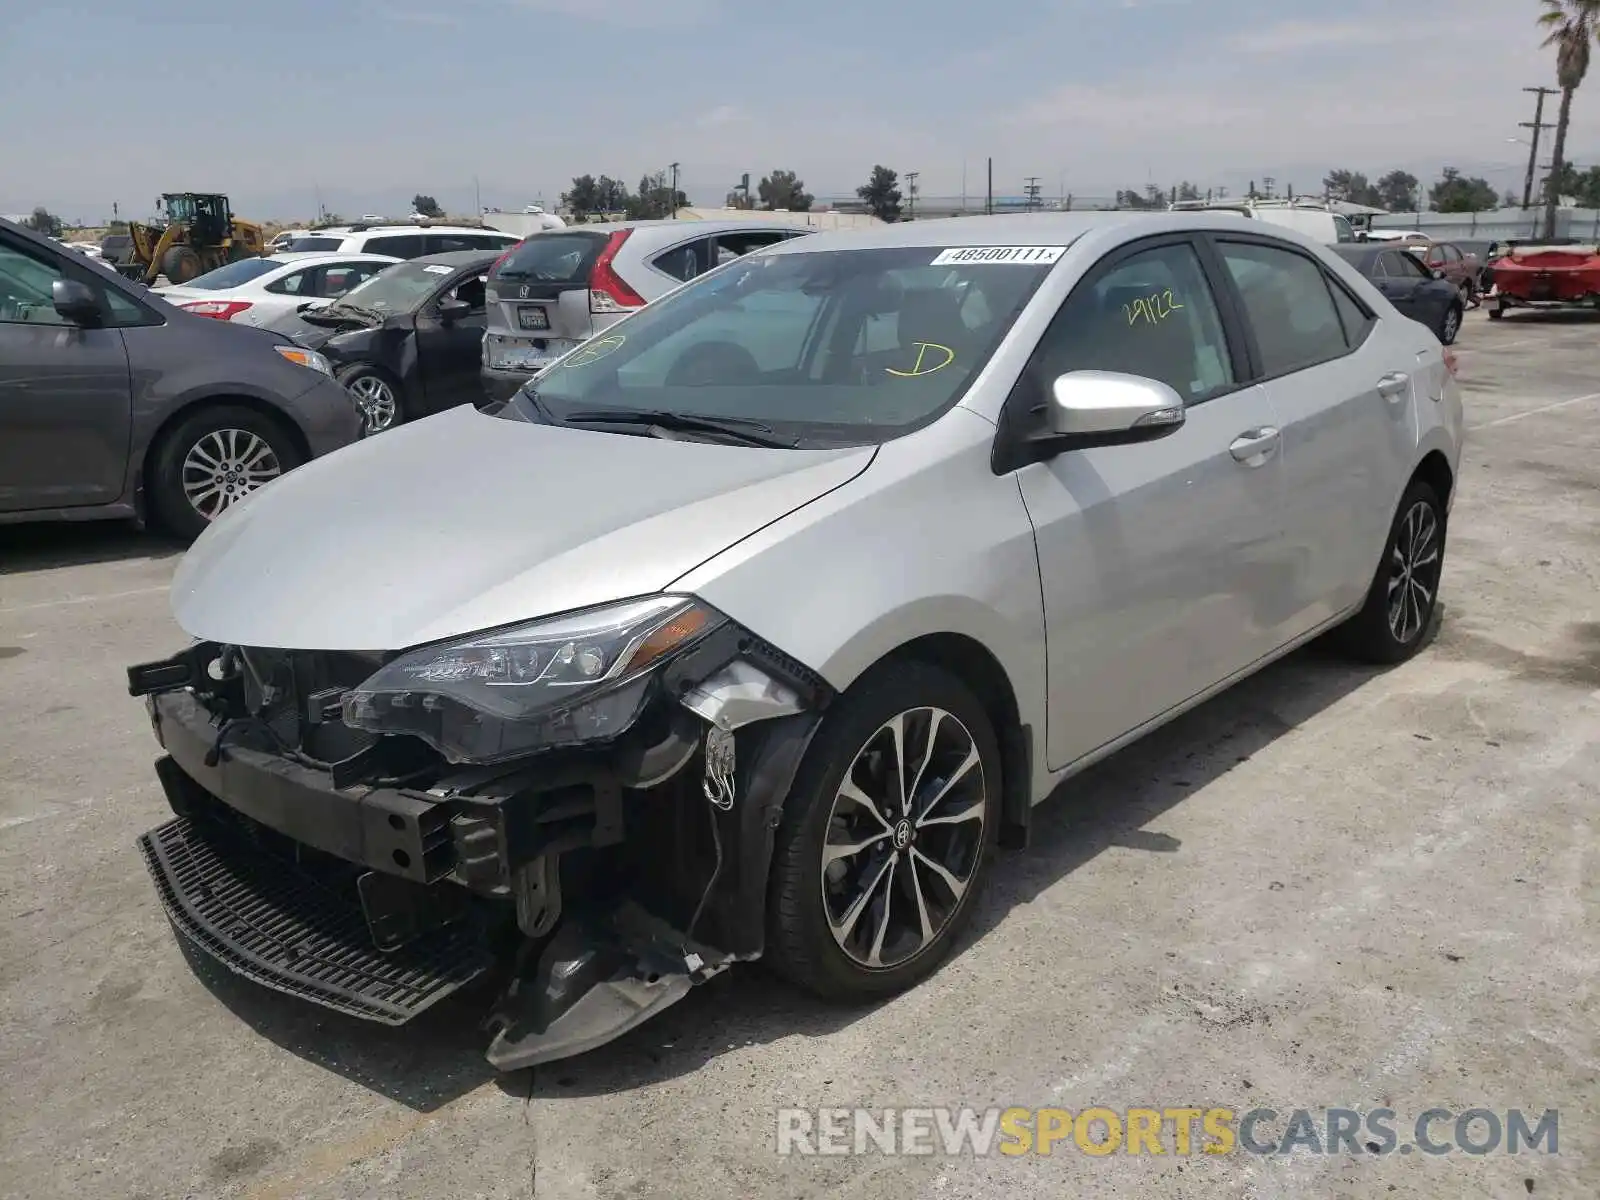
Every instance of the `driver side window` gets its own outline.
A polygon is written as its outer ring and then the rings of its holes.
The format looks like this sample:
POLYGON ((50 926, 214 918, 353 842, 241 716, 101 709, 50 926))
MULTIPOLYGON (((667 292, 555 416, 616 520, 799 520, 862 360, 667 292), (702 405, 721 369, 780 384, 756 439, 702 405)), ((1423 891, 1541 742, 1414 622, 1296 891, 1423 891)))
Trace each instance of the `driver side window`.
POLYGON ((1221 318, 1196 250, 1186 242, 1159 246, 1134 254, 1075 287, 1041 339, 1027 373, 1038 387, 1048 388, 1059 375, 1081 370, 1116 372, 1148 378, 1167 384, 1188 404, 1201 402, 1236 382, 1221 318))
POLYGON ((8 244, 0 243, 0 322, 59 326, 71 324, 55 311, 52 284, 67 277, 57 267, 45 263, 8 244))

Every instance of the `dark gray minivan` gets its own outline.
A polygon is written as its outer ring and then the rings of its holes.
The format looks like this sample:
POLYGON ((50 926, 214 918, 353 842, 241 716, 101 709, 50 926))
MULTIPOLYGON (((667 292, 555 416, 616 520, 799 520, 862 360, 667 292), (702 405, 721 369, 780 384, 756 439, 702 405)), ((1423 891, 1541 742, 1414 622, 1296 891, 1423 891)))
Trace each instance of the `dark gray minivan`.
POLYGON ((183 312, 137 283, 115 276, 32 231, 0 218, 0 523, 54 519, 80 520, 151 515, 176 535, 192 537, 248 493, 305 461, 359 439, 363 416, 353 396, 333 378, 327 359, 282 335, 183 312))

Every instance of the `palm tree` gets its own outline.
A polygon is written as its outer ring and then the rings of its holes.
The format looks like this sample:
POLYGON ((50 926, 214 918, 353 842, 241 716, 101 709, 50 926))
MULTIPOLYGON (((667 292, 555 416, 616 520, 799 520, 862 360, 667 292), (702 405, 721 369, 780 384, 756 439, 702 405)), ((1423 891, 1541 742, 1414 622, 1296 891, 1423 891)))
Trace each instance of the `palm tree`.
POLYGON ((1574 93, 1584 80, 1590 63, 1592 42, 1600 35, 1600 0, 1541 0, 1544 10, 1538 18, 1539 24, 1549 31, 1543 45, 1557 47, 1557 79, 1561 93, 1550 173, 1546 183, 1545 237, 1554 237, 1565 144, 1574 93))

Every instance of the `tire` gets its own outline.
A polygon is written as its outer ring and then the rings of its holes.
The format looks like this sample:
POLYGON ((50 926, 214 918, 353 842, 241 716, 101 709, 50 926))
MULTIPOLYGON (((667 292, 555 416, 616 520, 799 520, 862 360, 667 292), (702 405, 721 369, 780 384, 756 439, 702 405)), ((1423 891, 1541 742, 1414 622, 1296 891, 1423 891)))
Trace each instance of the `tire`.
POLYGON ((1436 629, 1437 600, 1446 544, 1447 520, 1442 504, 1432 486, 1414 479, 1402 497, 1363 608, 1335 633, 1337 648, 1356 660, 1388 666, 1407 661, 1429 643, 1436 629), (1397 624, 1390 597, 1396 586, 1406 587, 1413 604, 1406 608, 1403 621, 1397 624))
POLYGON ((364 436, 390 429, 404 422, 406 418, 400 385, 392 376, 371 364, 359 363, 336 369, 335 378, 356 396, 364 412, 364 436))
MULTIPOLYGON (((961 681, 937 667, 910 661, 881 666, 843 695, 826 716, 802 763, 777 833, 768 906, 767 959, 777 971, 825 1000, 859 1002, 903 991, 932 973, 945 958, 972 912, 986 876, 1000 816, 1001 762, 998 740, 983 705, 961 681), (891 722, 901 719, 906 761, 926 764, 924 749, 938 710, 933 764, 948 776, 922 780, 914 801, 934 804, 913 818, 892 808, 876 821, 872 809, 841 793, 848 777, 857 796, 870 796, 876 784, 896 777, 886 770, 894 745, 891 722), (825 846, 848 844, 858 851, 824 862, 825 846), (964 773, 956 770, 974 751, 977 758, 964 773), (851 919, 851 898, 867 897, 851 919)), ((910 769, 914 786, 922 772, 910 769)))
POLYGON ((1506 307, 1503 303, 1497 302, 1488 310, 1488 316, 1490 320, 1502 320, 1506 311, 1506 307))
POLYGON ((1448 346, 1454 344, 1459 335, 1463 314, 1463 310, 1460 304, 1452 304, 1442 319, 1438 333, 1441 343, 1448 346))
POLYGON ((154 451, 147 489, 151 508, 158 522, 171 533, 188 540, 196 537, 221 513, 260 486, 300 465, 304 458, 284 424, 249 407, 215 403, 198 409, 164 434, 154 451))
POLYGON ((172 284, 181 284, 189 282, 201 274, 203 267, 202 261, 198 253, 191 246, 171 246, 161 257, 161 271, 172 284))

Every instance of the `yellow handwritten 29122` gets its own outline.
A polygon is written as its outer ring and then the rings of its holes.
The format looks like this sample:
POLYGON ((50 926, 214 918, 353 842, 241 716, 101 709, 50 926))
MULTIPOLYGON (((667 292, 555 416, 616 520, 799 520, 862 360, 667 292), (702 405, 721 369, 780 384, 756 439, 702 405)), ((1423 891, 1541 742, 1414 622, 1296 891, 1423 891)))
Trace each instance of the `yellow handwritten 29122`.
POLYGON ((1171 288, 1123 305, 1124 312, 1130 326, 1136 324, 1141 316, 1149 324, 1156 324, 1166 319, 1173 311, 1182 310, 1185 306, 1174 300, 1171 288))

